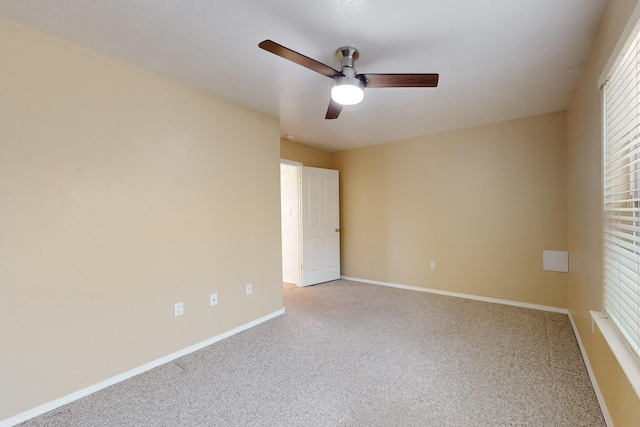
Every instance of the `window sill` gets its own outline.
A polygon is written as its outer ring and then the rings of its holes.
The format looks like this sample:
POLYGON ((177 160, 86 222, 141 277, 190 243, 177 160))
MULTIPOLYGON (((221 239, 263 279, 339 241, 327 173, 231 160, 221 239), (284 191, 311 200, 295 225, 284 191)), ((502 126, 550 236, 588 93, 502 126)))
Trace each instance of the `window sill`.
POLYGON ((638 359, 627 345, 618 331, 614 323, 603 313, 595 311, 590 311, 592 320, 598 327, 621 367, 639 399, 640 397, 640 363, 638 359))

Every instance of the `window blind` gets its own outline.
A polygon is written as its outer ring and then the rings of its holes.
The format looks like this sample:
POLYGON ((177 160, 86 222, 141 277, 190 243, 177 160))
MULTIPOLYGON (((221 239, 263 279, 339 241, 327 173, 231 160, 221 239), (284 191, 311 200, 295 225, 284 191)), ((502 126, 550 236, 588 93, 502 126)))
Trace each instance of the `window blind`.
POLYGON ((603 300, 604 310, 619 329, 636 355, 640 357, 640 155, 639 124, 640 120, 639 89, 640 54, 639 31, 635 29, 630 43, 604 86, 604 144, 603 148, 604 170, 604 228, 603 245, 604 295, 603 300))

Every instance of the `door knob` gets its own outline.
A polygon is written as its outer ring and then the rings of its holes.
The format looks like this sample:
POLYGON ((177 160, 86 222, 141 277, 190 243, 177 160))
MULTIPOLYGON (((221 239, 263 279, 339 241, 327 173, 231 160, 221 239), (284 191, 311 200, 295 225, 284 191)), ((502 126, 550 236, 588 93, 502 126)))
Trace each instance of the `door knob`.
POLYGON ((340 228, 336 228, 335 231, 336 232, 340 232, 340 228))

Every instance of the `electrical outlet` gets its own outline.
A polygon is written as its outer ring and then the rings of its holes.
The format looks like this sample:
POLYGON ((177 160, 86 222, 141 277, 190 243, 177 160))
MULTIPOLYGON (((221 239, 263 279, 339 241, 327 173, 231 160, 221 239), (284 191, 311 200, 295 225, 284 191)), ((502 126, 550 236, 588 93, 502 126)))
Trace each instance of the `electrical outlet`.
POLYGON ((245 291, 246 295, 251 295, 252 293, 252 284, 247 284, 245 287, 245 291))
POLYGON ((213 293, 211 294, 210 295, 210 306, 214 306, 218 304, 218 295, 217 293, 213 293))
POLYGON ((183 302, 179 302, 174 304, 174 317, 176 317, 180 316, 184 314, 184 306, 183 302))
POLYGON ((431 263, 431 269, 434 270, 436 269, 436 263, 437 262, 433 261, 431 263))

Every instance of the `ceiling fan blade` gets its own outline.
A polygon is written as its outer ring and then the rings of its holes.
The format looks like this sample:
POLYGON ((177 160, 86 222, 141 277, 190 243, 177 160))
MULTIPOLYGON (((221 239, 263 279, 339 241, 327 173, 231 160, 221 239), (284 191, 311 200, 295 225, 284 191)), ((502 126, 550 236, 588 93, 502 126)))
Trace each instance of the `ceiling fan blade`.
POLYGON ((330 102, 325 118, 326 119, 337 119, 343 107, 344 106, 336 102, 331 99, 330 102))
POLYGON ((340 71, 336 70, 331 67, 299 53, 285 47, 277 43, 270 40, 263 40, 258 46, 263 49, 314 71, 325 76, 332 78, 342 75, 340 71))
POLYGON ((406 87, 437 87, 439 78, 439 74, 360 74, 356 76, 364 82, 364 86, 370 88, 383 88, 406 87))

